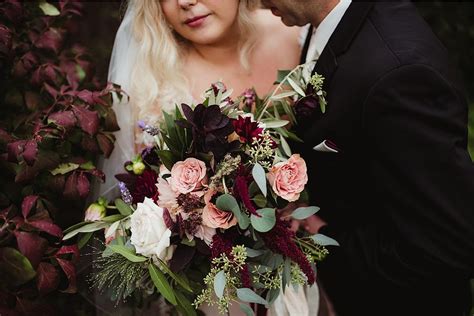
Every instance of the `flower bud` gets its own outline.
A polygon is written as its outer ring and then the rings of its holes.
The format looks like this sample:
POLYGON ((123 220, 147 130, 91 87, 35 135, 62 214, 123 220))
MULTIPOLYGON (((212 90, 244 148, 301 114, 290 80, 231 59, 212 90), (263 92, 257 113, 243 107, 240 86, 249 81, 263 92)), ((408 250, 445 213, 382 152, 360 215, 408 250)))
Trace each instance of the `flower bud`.
POLYGON ((88 208, 86 211, 85 216, 85 221, 90 221, 92 222, 101 220, 105 217, 106 213, 106 208, 103 204, 97 203, 92 203, 88 208))
POLYGON ((133 163, 132 168, 134 174, 137 175, 142 175, 146 168, 145 164, 141 161, 137 161, 133 163))

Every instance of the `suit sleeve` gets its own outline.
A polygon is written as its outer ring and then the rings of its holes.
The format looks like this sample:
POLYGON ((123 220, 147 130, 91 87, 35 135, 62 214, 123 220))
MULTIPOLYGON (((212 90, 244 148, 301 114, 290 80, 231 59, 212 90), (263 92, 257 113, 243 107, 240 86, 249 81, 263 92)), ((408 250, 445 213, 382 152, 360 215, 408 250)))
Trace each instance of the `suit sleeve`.
MULTIPOLYGON (((376 209, 371 213, 381 215, 348 231, 338 232, 335 236, 343 247, 336 250, 336 255, 341 255, 362 273, 361 278, 370 279, 406 286, 417 284, 422 281, 440 277, 453 278, 457 276, 464 278, 472 276, 474 267, 474 166, 467 150, 467 106, 457 90, 436 71, 426 65, 409 65, 397 68, 384 76, 373 86, 364 104, 363 117, 364 133, 372 151, 368 156, 369 176, 374 197, 369 206, 376 209)), ((327 234, 332 235, 329 225, 327 234)))

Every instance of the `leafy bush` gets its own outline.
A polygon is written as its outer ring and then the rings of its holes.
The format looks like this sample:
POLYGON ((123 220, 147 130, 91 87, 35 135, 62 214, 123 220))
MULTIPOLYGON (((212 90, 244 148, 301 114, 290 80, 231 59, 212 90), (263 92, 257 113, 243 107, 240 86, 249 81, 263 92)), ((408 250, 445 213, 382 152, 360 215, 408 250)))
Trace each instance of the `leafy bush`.
POLYGON ((110 85, 103 89, 94 74, 94 65, 84 49, 68 36, 70 30, 78 27, 78 19, 81 15, 81 4, 74 1, 64 0, 54 5, 44 2, 21 2, 14 0, 8 0, 0 3, 0 242, 0 314, 13 309, 28 314, 30 309, 35 308, 34 301, 58 290, 65 293, 76 292, 76 275, 75 264, 79 254, 79 246, 62 243, 62 228, 82 220, 84 203, 90 191, 92 178, 104 180, 104 174, 93 165, 99 155, 110 156, 115 139, 112 132, 119 129, 111 106, 113 92, 119 92, 118 87, 110 85))

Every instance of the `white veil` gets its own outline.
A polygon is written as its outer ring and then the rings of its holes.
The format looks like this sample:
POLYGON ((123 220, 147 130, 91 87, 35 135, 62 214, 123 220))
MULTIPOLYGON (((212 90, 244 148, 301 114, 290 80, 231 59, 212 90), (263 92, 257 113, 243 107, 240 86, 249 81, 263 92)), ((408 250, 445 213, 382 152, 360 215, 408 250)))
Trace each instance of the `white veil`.
MULTIPOLYGON (((101 183, 97 186, 93 195, 95 200, 100 196, 110 199, 116 197, 118 193, 118 182, 113 175, 125 172, 123 165, 126 161, 132 159, 135 154, 135 137, 134 133, 136 124, 131 106, 127 97, 122 98, 122 102, 114 95, 113 108, 116 114, 120 130, 114 133, 116 140, 114 149, 111 155, 108 159, 101 159, 98 163, 98 168, 104 172, 106 177, 105 183, 101 183)), ((133 35, 133 6, 129 5, 122 21, 116 35, 109 66, 108 81, 120 85, 125 92, 129 92, 131 84, 130 80, 137 53, 137 45, 133 35)))

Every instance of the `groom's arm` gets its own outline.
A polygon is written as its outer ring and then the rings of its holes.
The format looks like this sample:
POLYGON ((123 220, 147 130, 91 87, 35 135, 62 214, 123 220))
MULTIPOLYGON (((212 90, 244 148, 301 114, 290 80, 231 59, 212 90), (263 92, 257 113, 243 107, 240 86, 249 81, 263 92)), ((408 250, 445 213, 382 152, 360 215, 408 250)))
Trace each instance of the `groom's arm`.
POLYGON ((397 68, 384 76, 373 86, 364 106, 364 126, 368 144, 374 149, 369 158, 369 175, 373 180, 374 200, 372 204, 387 222, 370 222, 334 237, 344 246, 340 250, 352 266, 357 266, 368 277, 405 286, 412 285, 426 279, 471 275, 474 268, 474 167, 467 151, 467 109, 463 100, 445 78, 427 65, 408 65, 397 68))

